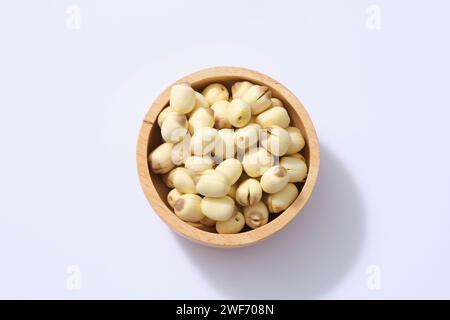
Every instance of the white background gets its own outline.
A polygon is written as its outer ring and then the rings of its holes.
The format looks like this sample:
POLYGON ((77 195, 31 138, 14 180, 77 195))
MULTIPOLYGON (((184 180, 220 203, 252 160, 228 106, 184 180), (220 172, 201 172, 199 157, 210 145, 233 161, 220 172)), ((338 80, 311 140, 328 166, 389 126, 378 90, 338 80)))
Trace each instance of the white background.
POLYGON ((0 298, 286 298, 450 298, 450 186, 449 19, 450 5, 443 1, 162 1, 2 1, 0 13, 1 56, 0 65, 0 165, 0 298), (320 177, 312 199, 295 221, 279 234, 254 247, 227 251, 203 247, 174 235, 152 211, 140 188, 135 165, 135 145, 141 121, 152 101, 171 82, 200 68, 221 65, 245 66, 270 75, 291 89, 305 105, 316 127, 321 145, 322 157, 320 177), (373 3, 381 9, 380 30, 367 27, 367 7, 373 3), (81 11, 80 30, 67 27, 67 6, 78 5, 81 11), (81 288, 70 291, 67 269, 71 264, 80 267, 81 288), (371 285, 374 275, 381 281, 379 287, 371 285), (367 272, 374 264, 380 273, 367 272))

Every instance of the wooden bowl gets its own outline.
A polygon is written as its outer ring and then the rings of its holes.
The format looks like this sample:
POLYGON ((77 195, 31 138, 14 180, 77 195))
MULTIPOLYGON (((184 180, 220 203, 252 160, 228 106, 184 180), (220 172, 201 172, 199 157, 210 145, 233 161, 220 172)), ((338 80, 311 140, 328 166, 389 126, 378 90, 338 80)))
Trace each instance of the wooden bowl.
POLYGON ((299 128, 304 136, 306 144, 302 152, 308 165, 308 175, 304 184, 298 185, 300 192, 298 197, 287 210, 277 215, 271 214, 269 223, 259 228, 236 234, 219 234, 198 224, 187 223, 178 218, 168 204, 166 199, 169 190, 162 181, 161 177, 151 172, 148 162, 148 154, 163 142, 157 122, 157 117, 162 109, 168 105, 171 85, 155 100, 144 118, 139 135, 137 145, 137 164, 140 181, 144 192, 153 209, 165 223, 178 233, 189 239, 205 245, 228 248, 245 246, 254 244, 276 233, 289 223, 299 212, 308 200, 312 192, 317 179, 319 167, 319 146, 314 127, 307 112, 299 100, 285 87, 275 80, 263 74, 248 69, 236 67, 214 67, 201 70, 184 77, 174 83, 188 82, 197 91, 201 91, 207 85, 214 82, 219 82, 230 88, 233 83, 240 80, 247 80, 253 83, 267 86, 272 91, 272 95, 282 101, 291 118, 291 125, 299 128))

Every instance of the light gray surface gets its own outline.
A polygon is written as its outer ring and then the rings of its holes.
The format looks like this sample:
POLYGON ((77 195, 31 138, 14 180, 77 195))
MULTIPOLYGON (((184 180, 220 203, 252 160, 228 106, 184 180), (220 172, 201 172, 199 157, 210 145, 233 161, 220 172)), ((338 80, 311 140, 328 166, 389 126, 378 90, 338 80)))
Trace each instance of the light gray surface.
POLYGON ((448 4, 443 1, 303 1, 247 1, 225 1, 164 1, 156 5, 146 1, 68 1, 10 2, 3 4, 0 16, 1 51, 0 94, 1 117, 0 142, 2 147, 0 189, 0 298, 373 298, 450 298, 450 220, 449 83, 448 4), (290 88, 305 104, 315 124, 322 147, 322 166, 317 188, 304 212, 281 233, 257 246, 240 250, 222 251, 193 244, 173 234, 151 210, 139 186, 135 165, 135 145, 140 122, 151 102, 171 81, 200 68, 217 65, 245 66, 270 75, 290 88), (81 14, 80 29, 68 29, 66 7, 78 4, 81 14), (371 30, 366 24, 370 4, 378 5, 381 15, 380 30, 371 30), (74 275, 66 272, 71 264, 81 271, 81 288, 70 290, 74 275), (381 279, 380 286, 374 286, 372 280, 381 279))

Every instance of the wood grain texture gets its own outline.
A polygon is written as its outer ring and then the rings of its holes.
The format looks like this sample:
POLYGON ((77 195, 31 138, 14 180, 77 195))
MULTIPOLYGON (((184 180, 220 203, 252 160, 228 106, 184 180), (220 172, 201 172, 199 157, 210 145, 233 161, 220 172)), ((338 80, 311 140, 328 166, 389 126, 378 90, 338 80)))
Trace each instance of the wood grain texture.
POLYGON ((150 204, 163 221, 180 234, 189 239, 205 245, 228 248, 247 246, 265 239, 279 231, 289 223, 301 210, 308 200, 316 183, 319 170, 320 158, 319 144, 314 127, 307 112, 301 102, 285 87, 274 79, 255 71, 238 67, 214 67, 201 70, 186 76, 173 83, 156 98, 144 118, 139 135, 137 145, 137 167, 141 185, 150 204), (148 156, 162 141, 157 122, 157 117, 160 112, 169 102, 170 89, 174 83, 188 82, 196 91, 200 91, 210 83, 217 82, 226 85, 229 89, 234 82, 247 80, 256 84, 265 85, 272 91, 272 95, 282 101, 291 118, 291 125, 299 128, 304 136, 306 144, 302 152, 306 159, 308 166, 308 175, 304 184, 299 186, 301 190, 297 198, 286 211, 262 227, 237 234, 220 234, 208 232, 206 228, 199 229, 193 224, 186 223, 177 217, 167 203, 166 197, 169 190, 164 184, 159 176, 150 171, 148 163, 148 156))

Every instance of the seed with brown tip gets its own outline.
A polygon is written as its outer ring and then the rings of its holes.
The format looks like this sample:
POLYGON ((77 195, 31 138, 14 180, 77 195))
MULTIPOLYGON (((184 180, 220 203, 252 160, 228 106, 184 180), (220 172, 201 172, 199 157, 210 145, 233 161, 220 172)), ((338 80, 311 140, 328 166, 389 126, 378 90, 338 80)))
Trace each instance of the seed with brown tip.
POLYGON ((167 200, 169 204, 172 208, 174 208, 175 202, 181 197, 182 193, 180 193, 177 189, 173 189, 168 193, 167 198, 167 200))
POLYGON ((161 134, 163 138, 166 142, 176 143, 182 140, 185 136, 188 130, 188 123, 185 115, 174 112, 170 112, 166 117, 163 122, 161 129, 161 134))
POLYGON ((214 126, 216 129, 231 128, 232 126, 228 119, 228 108, 230 103, 228 101, 224 100, 220 100, 215 103, 211 106, 211 108, 214 112, 214 126))
POLYGON ((154 150, 149 156, 149 161, 151 170, 155 173, 159 174, 163 174, 168 172, 174 168, 175 164, 171 160, 171 155, 173 144, 171 143, 163 143, 154 150))
POLYGON ((254 229, 258 228, 266 224, 267 224, 268 220, 269 213, 267 208, 265 204, 264 203, 260 201, 251 206, 244 207, 244 215, 246 224, 251 228, 254 229))
POLYGON ((263 190, 267 193, 275 193, 279 191, 284 188, 289 181, 290 177, 286 169, 282 166, 273 166, 265 172, 261 178, 260 184, 263 190))
POLYGON ((174 204, 174 209, 177 211, 181 211, 184 207, 186 201, 183 199, 177 199, 174 204))
POLYGON ((283 189, 276 193, 270 194, 267 197, 267 204, 268 208, 271 213, 278 213, 286 210, 294 201, 297 197, 299 192, 296 186, 292 183, 288 183, 283 189))
POLYGON ((202 199, 200 196, 192 194, 183 194, 175 201, 174 206, 174 210, 176 215, 184 221, 191 222, 198 222, 204 218, 204 215, 201 210, 201 203, 202 199))

